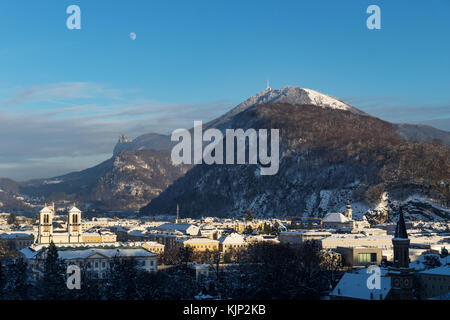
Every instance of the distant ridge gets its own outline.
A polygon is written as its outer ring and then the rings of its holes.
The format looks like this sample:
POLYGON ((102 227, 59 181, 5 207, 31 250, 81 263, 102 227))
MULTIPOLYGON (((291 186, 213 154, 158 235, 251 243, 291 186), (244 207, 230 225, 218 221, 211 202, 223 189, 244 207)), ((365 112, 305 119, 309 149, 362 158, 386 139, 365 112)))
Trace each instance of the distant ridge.
POLYGON ((394 125, 401 137, 407 140, 416 140, 421 142, 433 139, 437 139, 441 140, 448 145, 450 145, 450 132, 442 130, 426 125, 418 124, 414 124, 398 123, 394 125))

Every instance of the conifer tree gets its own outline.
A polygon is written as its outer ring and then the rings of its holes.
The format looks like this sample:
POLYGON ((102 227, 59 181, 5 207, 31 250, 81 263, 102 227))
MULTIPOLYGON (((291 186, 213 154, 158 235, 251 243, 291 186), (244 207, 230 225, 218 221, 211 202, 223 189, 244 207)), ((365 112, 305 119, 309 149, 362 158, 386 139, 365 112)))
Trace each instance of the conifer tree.
POLYGON ((44 265, 44 272, 41 287, 43 291, 43 297, 46 299, 64 299, 67 293, 66 276, 66 266, 63 260, 60 259, 55 245, 52 241, 49 246, 46 250, 46 259, 44 265))
POLYGON ((28 272, 27 265, 21 257, 14 263, 8 266, 7 278, 8 288, 8 298, 18 300, 23 300, 28 298, 28 291, 29 287, 28 280, 28 272))

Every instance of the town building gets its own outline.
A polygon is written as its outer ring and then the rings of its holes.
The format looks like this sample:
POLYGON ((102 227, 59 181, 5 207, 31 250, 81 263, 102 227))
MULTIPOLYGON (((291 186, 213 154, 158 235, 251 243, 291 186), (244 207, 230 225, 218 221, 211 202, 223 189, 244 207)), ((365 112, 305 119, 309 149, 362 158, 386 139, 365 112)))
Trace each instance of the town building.
POLYGON ((247 247, 247 243, 245 240, 243 235, 236 233, 230 233, 232 234, 222 236, 218 241, 219 241, 219 249, 221 252, 225 252, 231 250, 231 249, 238 250, 247 247))
POLYGON ((35 240, 35 236, 33 232, 17 231, 9 231, 11 232, 0 233, 0 241, 8 243, 11 247, 18 251, 33 244, 35 240))
POLYGON ((370 265, 380 265, 382 258, 382 248, 358 247, 338 247, 334 250, 342 256, 344 265, 348 267, 366 267, 370 265))
POLYGON ((299 245, 304 242, 306 241, 310 241, 322 239, 328 237, 332 235, 332 233, 323 231, 283 231, 278 234, 278 239, 280 243, 294 245, 299 245))
POLYGON ((147 239, 150 241, 154 241, 163 245, 168 249, 172 248, 177 247, 178 243, 178 240, 186 238, 180 233, 164 232, 148 232, 147 235, 147 239))
POLYGON ((448 295, 450 291, 450 265, 447 264, 442 266, 422 271, 418 273, 417 277, 420 284, 420 299, 426 299, 448 295))
POLYGON ((60 243, 79 243, 90 242, 99 243, 116 242, 116 235, 109 232, 100 234, 101 233, 83 233, 81 222, 81 218, 82 212, 74 206, 69 210, 67 218, 66 227, 62 229, 58 228, 54 228, 55 212, 54 204, 51 206, 46 206, 40 211, 39 218, 39 223, 37 241, 38 244, 60 243))
POLYGON ((197 226, 191 224, 183 223, 164 223, 154 228, 154 230, 160 231, 163 232, 179 232, 185 235, 193 236, 197 236, 200 235, 200 228, 197 226))
POLYGON ((154 241, 147 241, 142 244, 142 246, 143 248, 151 252, 158 254, 164 254, 165 245, 164 247, 164 245, 154 241))
POLYGON ((179 246, 184 247, 189 247, 193 249, 195 251, 207 251, 205 250, 214 251, 218 251, 219 249, 219 241, 206 238, 193 238, 189 239, 182 239, 178 240, 178 242, 179 246))
MULTIPOLYGON (((392 265, 387 267, 379 267, 379 260, 375 261, 375 256, 372 256, 367 263, 371 267, 361 269, 354 271, 345 273, 339 282, 330 294, 330 299, 335 299, 398 300, 426 299, 447 296, 450 291, 450 266, 448 252, 444 250, 441 254, 424 254, 420 258, 413 262, 410 261, 410 241, 407 231, 402 208, 400 208, 399 217, 392 240, 393 248, 393 258, 392 265), (379 277, 378 286, 373 286, 369 285, 369 281, 373 284, 372 276, 379 277)), ((352 255, 354 258, 354 250, 352 255)))
MULTIPOLYGON (((105 278, 110 267, 110 263, 114 258, 123 259, 135 259, 138 268, 149 272, 153 272, 157 271, 157 255, 142 248, 98 248, 64 247, 58 246, 58 256, 68 265, 76 265, 85 270, 95 279, 101 279, 105 278)), ((23 249, 22 248, 21 253, 27 262, 30 268, 33 280, 38 280, 42 278, 44 269, 45 262, 47 255, 47 247, 43 246, 37 246, 23 249)))

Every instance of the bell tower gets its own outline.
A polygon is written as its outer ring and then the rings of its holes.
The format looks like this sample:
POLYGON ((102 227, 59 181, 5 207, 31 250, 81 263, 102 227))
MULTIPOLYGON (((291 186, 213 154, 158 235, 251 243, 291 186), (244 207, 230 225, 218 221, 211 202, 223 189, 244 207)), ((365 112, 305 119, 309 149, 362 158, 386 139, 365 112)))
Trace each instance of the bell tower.
POLYGON ((69 239, 69 243, 79 243, 81 240, 81 236, 82 232, 81 227, 81 211, 74 205, 70 210, 68 216, 68 222, 67 220, 69 239))
POLYGON ((38 243, 50 243, 52 239, 53 231, 53 220, 54 212, 51 208, 46 205, 40 212, 39 219, 38 239, 38 243))
POLYGON ((394 254, 393 267, 389 268, 388 273, 391 279, 391 299, 400 300, 410 300, 414 298, 413 293, 413 284, 414 278, 413 269, 409 268, 409 250, 410 240, 408 237, 402 207, 400 207, 399 218, 396 226, 394 239, 392 239, 394 254))

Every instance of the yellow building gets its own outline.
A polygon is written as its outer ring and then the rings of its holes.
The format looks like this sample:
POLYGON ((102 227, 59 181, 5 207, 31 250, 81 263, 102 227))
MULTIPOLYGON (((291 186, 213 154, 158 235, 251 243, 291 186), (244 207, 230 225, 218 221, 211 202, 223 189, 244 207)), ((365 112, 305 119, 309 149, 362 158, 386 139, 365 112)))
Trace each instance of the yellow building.
POLYGON ((195 251, 207 251, 205 250, 214 251, 218 251, 219 249, 219 241, 210 239, 208 238, 193 238, 191 239, 183 239, 178 241, 178 244, 183 247, 190 247, 195 251))
POLYGON ((163 254, 165 246, 164 245, 154 241, 148 241, 143 244, 142 247, 143 248, 151 252, 158 254, 163 254))
POLYGON ((264 222, 260 221, 239 221, 235 222, 233 227, 235 232, 242 233, 247 229, 250 228, 254 231, 264 227, 264 222))

